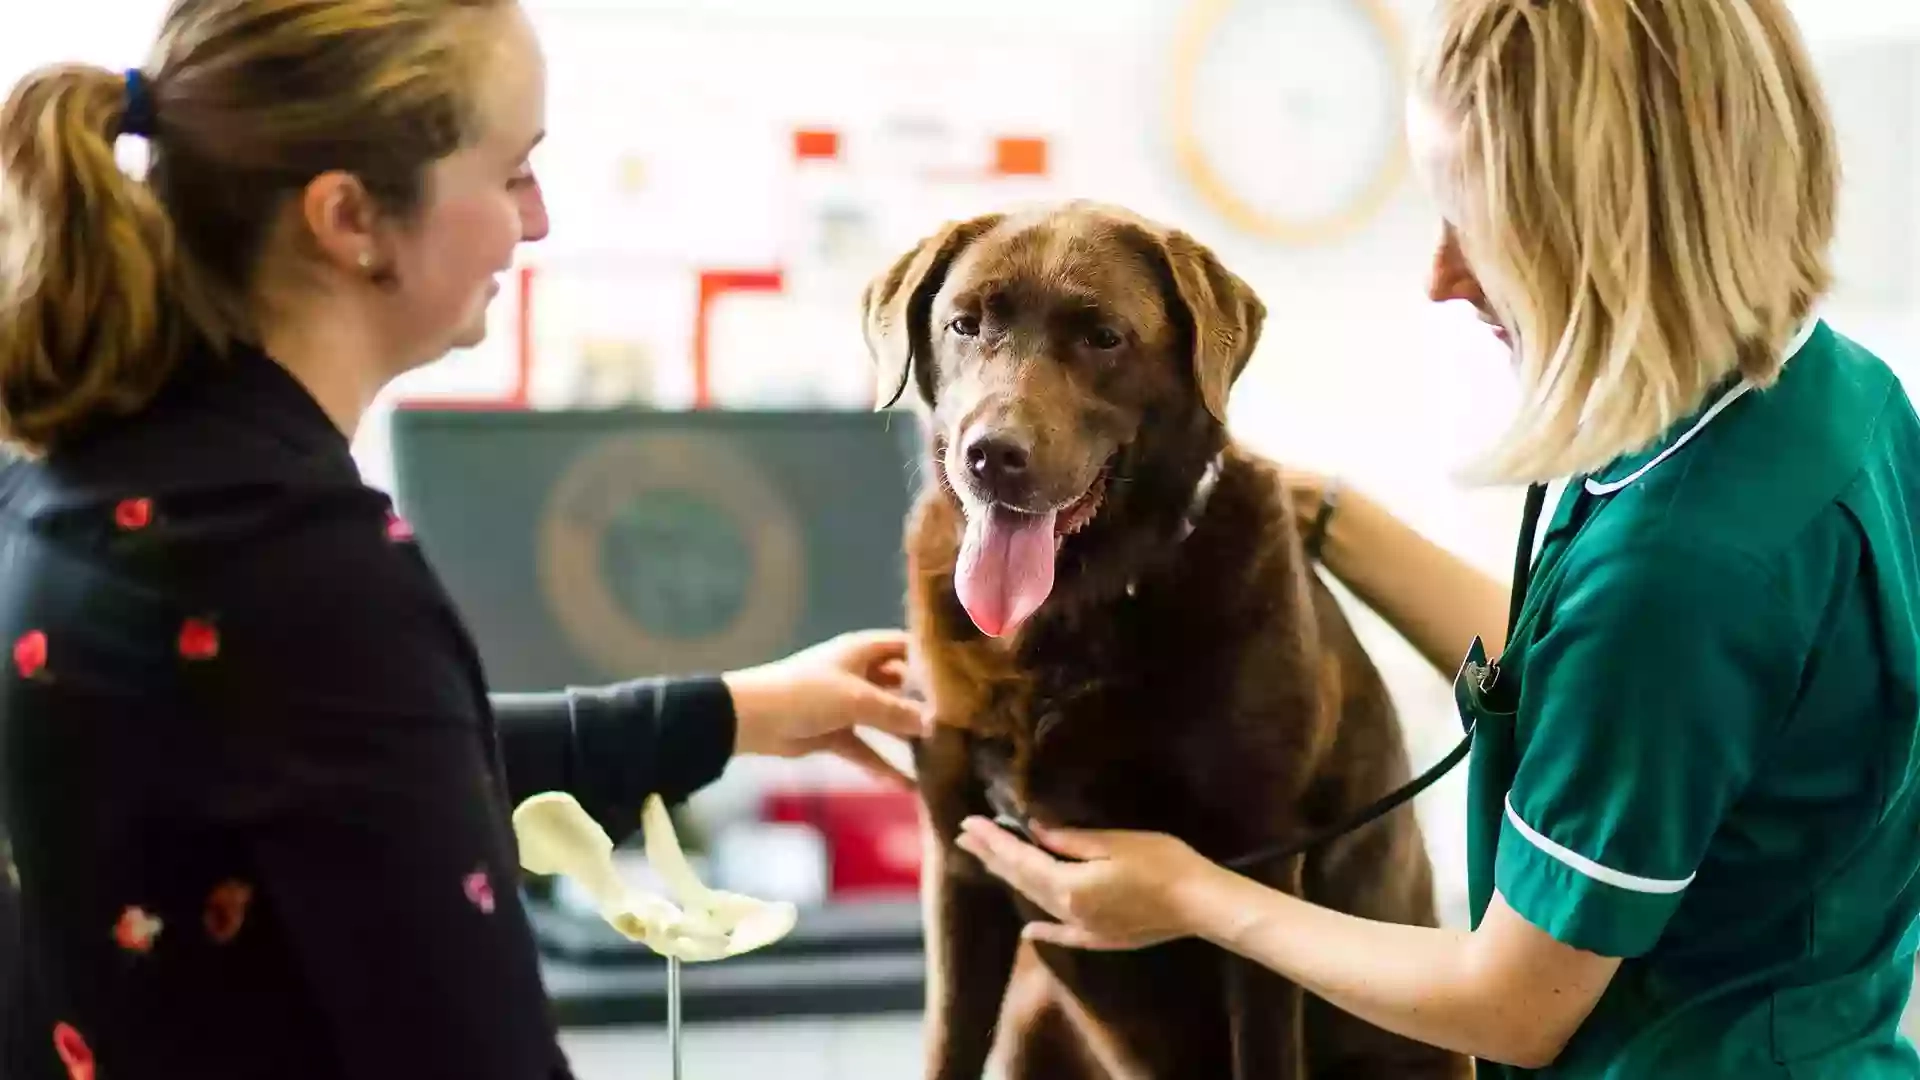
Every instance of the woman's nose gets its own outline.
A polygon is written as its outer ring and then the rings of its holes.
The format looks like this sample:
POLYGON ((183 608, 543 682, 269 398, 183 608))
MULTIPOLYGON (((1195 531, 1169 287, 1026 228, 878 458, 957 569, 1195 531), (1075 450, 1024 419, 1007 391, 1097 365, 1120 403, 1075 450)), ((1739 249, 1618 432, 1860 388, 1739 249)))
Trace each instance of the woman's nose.
POLYGON ((544 239, 549 234, 550 224, 542 190, 537 180, 523 188, 520 210, 523 242, 536 242, 544 239))
POLYGON ((1435 253, 1429 284, 1429 298, 1438 304, 1454 300, 1465 300, 1477 305, 1483 300, 1483 291, 1467 264, 1452 228, 1448 226, 1435 253))

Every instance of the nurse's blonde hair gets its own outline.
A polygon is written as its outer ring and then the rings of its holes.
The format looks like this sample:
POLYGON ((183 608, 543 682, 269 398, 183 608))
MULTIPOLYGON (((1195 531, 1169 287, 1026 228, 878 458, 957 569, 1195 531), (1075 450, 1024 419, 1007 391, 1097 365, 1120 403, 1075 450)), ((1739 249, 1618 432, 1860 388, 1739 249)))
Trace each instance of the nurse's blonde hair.
POLYGON ((1831 282, 1828 254, 1836 212, 1838 169, 1829 113, 1804 44, 1783 0, 1442 0, 1417 86, 1455 141, 1454 174, 1438 180, 1465 257, 1514 341, 1523 402, 1514 425, 1472 471, 1488 482, 1537 481, 1589 471, 1648 445, 1736 373, 1761 388, 1778 378, 1784 348, 1831 282))

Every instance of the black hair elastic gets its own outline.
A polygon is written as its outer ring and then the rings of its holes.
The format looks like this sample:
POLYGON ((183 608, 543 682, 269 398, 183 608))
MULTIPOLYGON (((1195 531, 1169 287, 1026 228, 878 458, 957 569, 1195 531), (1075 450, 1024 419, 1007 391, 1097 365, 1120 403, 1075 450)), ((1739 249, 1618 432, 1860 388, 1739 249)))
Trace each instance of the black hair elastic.
POLYGON ((120 126, 121 134, 143 138, 152 138, 157 120, 149 81, 139 69, 128 69, 125 74, 125 98, 123 115, 120 126))

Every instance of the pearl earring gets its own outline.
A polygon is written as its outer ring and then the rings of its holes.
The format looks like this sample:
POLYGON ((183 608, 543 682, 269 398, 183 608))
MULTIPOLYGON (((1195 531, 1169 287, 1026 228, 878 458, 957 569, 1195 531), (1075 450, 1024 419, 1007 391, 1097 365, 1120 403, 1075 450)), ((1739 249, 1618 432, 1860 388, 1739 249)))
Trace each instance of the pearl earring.
POLYGON ((358 264, 361 269, 370 269, 373 264, 373 256, 368 252, 363 251, 358 256, 358 264))

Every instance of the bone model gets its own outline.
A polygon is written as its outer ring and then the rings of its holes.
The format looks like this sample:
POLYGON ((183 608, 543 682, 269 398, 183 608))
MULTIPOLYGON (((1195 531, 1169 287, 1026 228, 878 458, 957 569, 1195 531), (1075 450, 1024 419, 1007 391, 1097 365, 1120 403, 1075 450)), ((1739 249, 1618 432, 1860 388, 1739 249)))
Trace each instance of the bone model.
POLYGON ((594 901, 602 918, 618 932, 668 958, 694 962, 721 960, 766 946, 789 934, 797 920, 797 909, 792 903, 767 901, 708 887, 696 877, 682 850, 664 802, 657 794, 648 797, 642 809, 645 855, 672 895, 673 900, 630 887, 614 869, 611 839, 570 794, 549 791, 529 797, 516 808, 511 820, 519 843, 521 865, 529 872, 545 875, 562 874, 575 881, 594 901))

